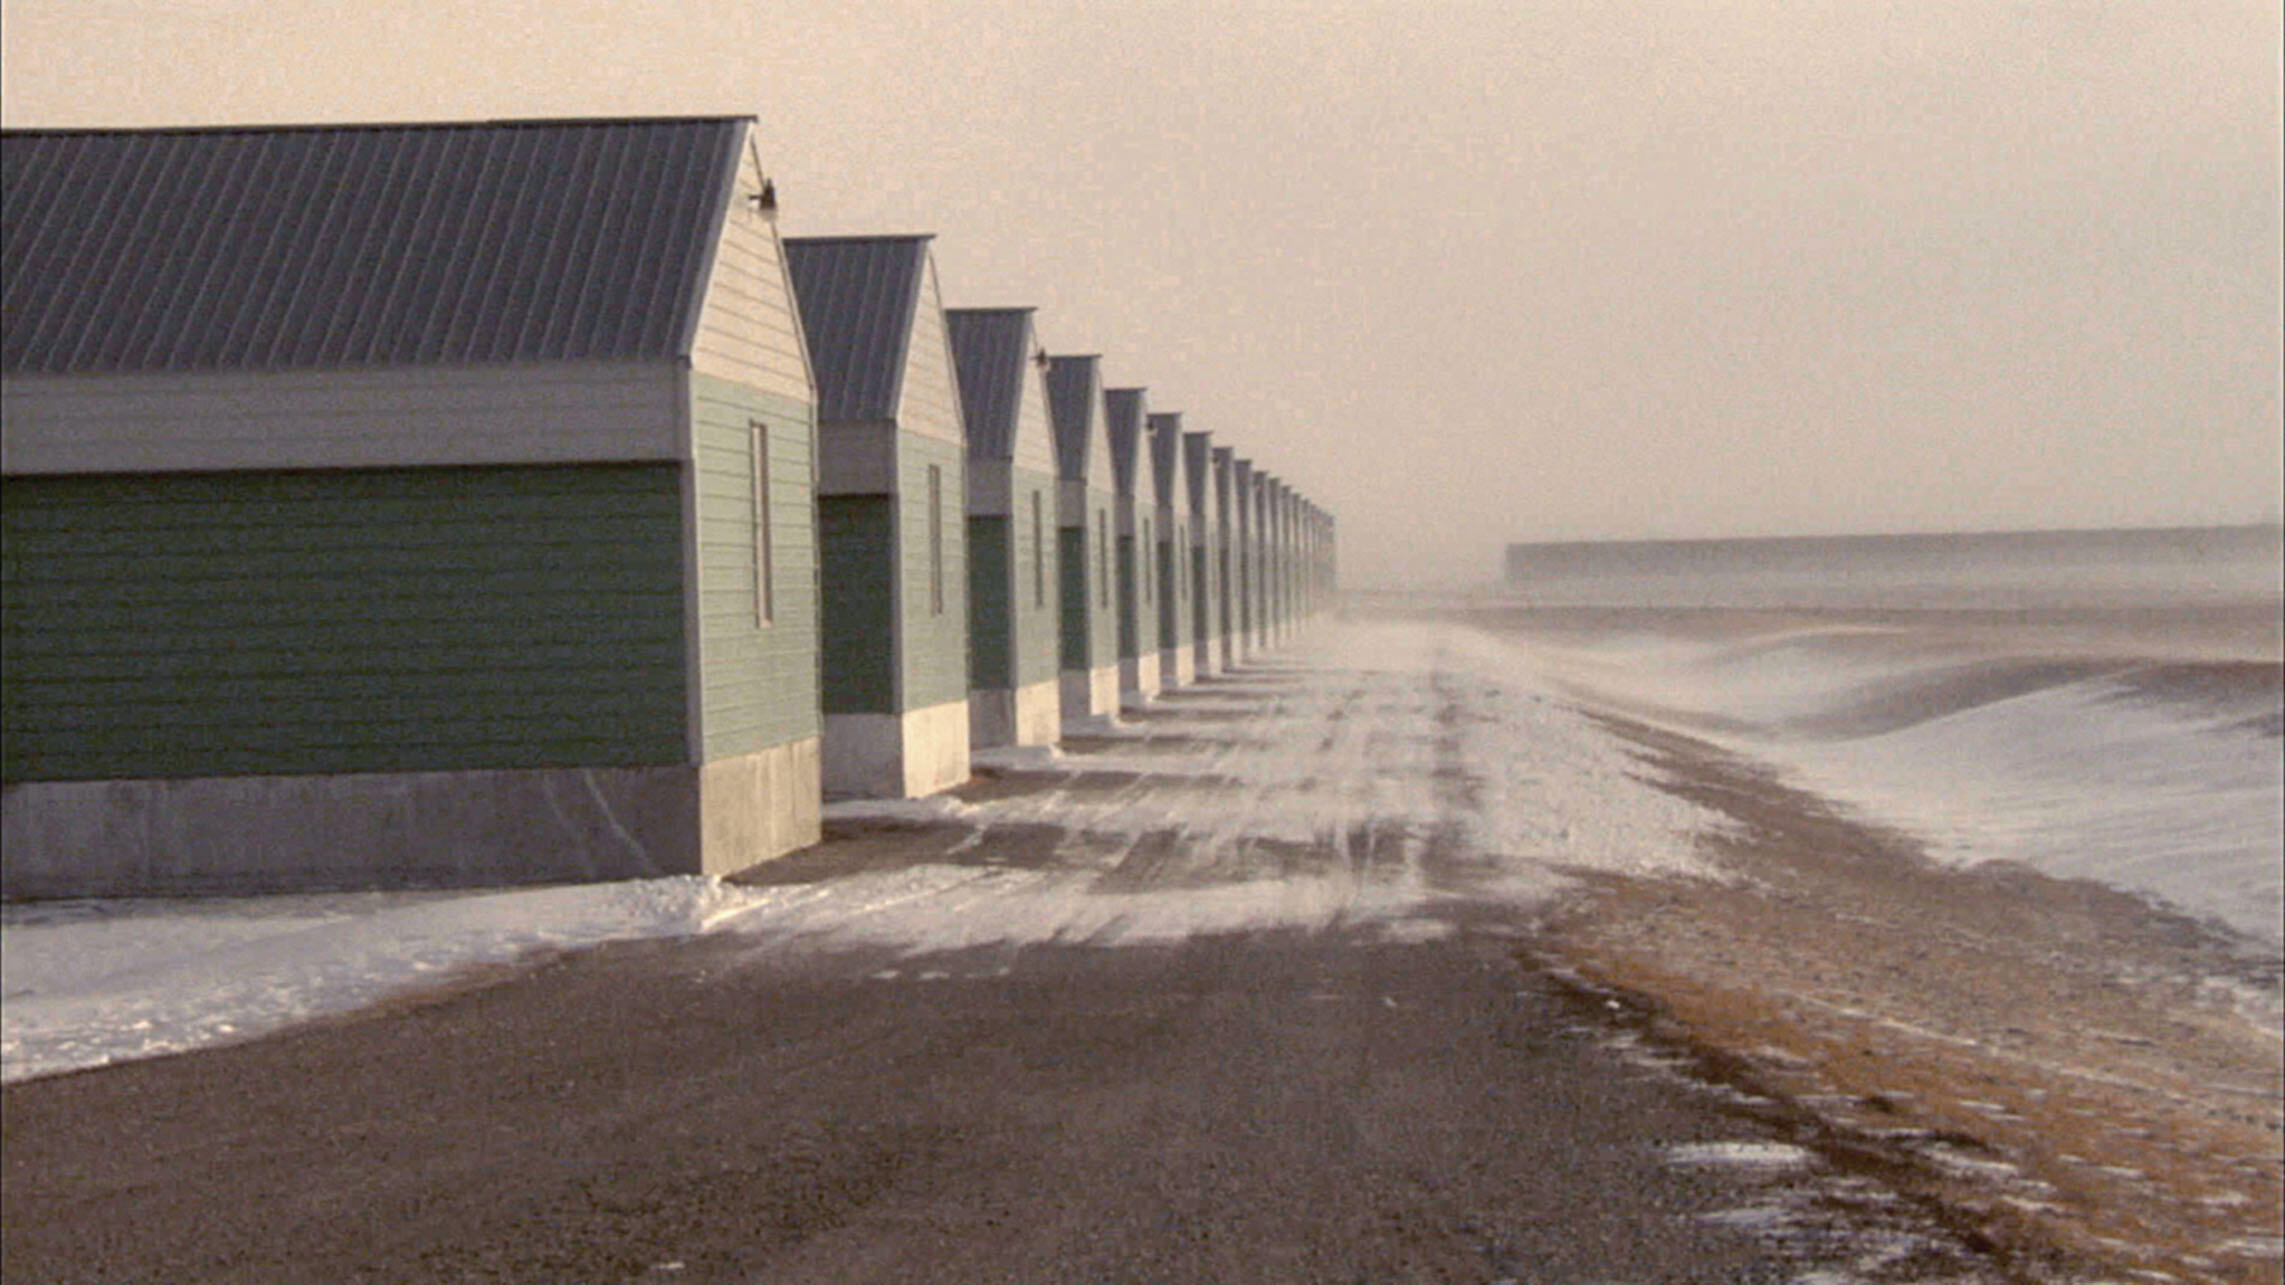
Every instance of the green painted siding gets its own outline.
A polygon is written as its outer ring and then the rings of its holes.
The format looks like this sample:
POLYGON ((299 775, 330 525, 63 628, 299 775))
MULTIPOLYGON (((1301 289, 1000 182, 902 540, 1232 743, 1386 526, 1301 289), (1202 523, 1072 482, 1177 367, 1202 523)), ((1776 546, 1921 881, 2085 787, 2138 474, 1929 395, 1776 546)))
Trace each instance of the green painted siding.
POLYGON ((692 375, 692 418, 696 460, 694 480, 702 752, 707 761, 744 754, 820 734, 819 701, 816 517, 812 502, 814 428, 811 409, 800 403, 704 375, 692 375), (759 424, 765 444, 768 530, 766 576, 758 574, 757 561, 766 548, 755 539, 754 426, 759 424), (767 587, 767 613, 757 611, 757 590, 767 587))
POLYGON ((1158 645, 1161 649, 1190 645, 1189 564, 1186 524, 1164 521, 1162 512, 1161 535, 1158 541, 1158 645))
POLYGON ((964 445, 902 431, 898 432, 898 456, 902 634, 899 661, 898 711, 908 711, 965 699, 968 689, 968 622, 966 594, 964 445), (938 478, 938 529, 932 546, 928 476, 932 466, 938 478))
POLYGON ((1135 659, 1140 653, 1140 613, 1142 609, 1137 593, 1136 538, 1122 534, 1116 538, 1116 595, 1118 655, 1121 659, 1135 659))
POLYGON ((1089 608, 1094 604, 1090 580, 1092 532, 1088 527, 1064 527, 1059 529, 1059 559, 1061 604, 1059 638, 1059 660, 1064 669, 1085 669, 1097 667, 1101 662, 1092 658, 1089 608))
POLYGON ((11 478, 4 483, 4 601, 0 601, 5 779, 12 781, 681 763, 686 758, 679 468, 661 463, 11 478))
POLYGON ((897 500, 886 495, 823 496, 817 500, 820 577, 822 700, 827 713, 897 713, 894 622, 897 617, 895 564, 897 500))
POLYGON ((1089 548, 1089 565, 1103 582, 1093 585, 1088 604, 1091 666, 1098 667, 1115 664, 1118 658, 1118 615, 1113 539, 1107 537, 1112 525, 1114 497, 1109 490, 1089 491, 1089 538, 1096 543, 1089 548))
POLYGON ((1012 687, 1009 613, 1011 608, 1010 521, 1007 517, 987 516, 967 518, 970 625, 970 682, 974 689, 998 689, 1012 687))
POLYGON ((1057 637, 1060 602, 1059 550, 1055 534, 1055 478, 1049 473, 1019 468, 1013 470, 1012 550, 1014 557, 1010 579, 1015 610, 1011 675, 1015 686, 1054 681, 1060 668, 1057 637))

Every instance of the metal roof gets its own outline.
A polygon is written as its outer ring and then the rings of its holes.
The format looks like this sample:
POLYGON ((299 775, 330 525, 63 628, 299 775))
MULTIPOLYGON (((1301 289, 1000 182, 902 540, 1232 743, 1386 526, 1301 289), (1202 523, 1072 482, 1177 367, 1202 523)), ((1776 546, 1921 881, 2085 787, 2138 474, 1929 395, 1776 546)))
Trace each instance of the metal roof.
POLYGON ((1151 413, 1148 418, 1152 456, 1156 466, 1155 483, 1155 502, 1158 506, 1171 509, 1175 507, 1177 479, 1182 470, 1181 447, 1182 432, 1180 412, 1151 413))
POLYGON ((746 117, 236 129, 12 131, 0 135, 0 363, 7 374, 191 371, 670 357, 687 355, 716 238, 732 194, 746 117))
POLYGON ((1210 431, 1193 431, 1182 434, 1189 507, 1193 512, 1202 515, 1211 515, 1210 491, 1213 462, 1210 431))
POLYGON ((1143 455, 1141 447, 1147 415, 1147 397, 1145 388, 1117 388, 1104 391, 1115 493, 1123 499, 1138 499, 1136 478, 1137 466, 1143 455))
POLYGON ((968 452, 971 459, 1005 461, 1013 459, 1024 380, 1032 377, 1032 308, 1002 308, 998 309, 948 309, 945 313, 967 431, 968 452))
POLYGON ((895 417, 925 269, 929 234, 910 235, 787 239, 784 244, 819 390, 821 421, 891 420, 895 417))
POLYGON ((1047 376, 1050 409, 1060 478, 1084 482, 1089 477, 1093 442, 1101 436, 1103 398, 1100 381, 1100 357, 1096 355, 1051 356, 1047 376))

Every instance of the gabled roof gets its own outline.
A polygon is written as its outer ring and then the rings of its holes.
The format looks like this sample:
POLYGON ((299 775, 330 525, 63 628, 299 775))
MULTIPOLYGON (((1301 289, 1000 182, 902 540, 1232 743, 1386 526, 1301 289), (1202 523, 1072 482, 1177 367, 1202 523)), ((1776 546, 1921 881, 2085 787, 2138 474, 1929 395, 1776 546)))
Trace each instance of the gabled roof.
POLYGON ((708 118, 146 130, 9 131, 0 137, 0 369, 10 374, 302 369, 386 365, 687 357, 708 269, 732 191, 748 118, 708 118))
POLYGON ((945 314, 966 425, 969 458, 977 460, 1007 461, 1013 459, 1024 380, 1038 377, 1032 367, 1032 308, 948 309, 945 314))
POLYGON ((1156 465, 1155 482, 1155 502, 1160 508, 1177 508, 1177 494, 1177 479, 1182 471, 1182 442, 1181 415, 1178 411, 1150 414, 1149 425, 1152 455, 1156 465))
POLYGON ((902 390, 902 379, 924 276, 930 235, 907 235, 788 239, 784 242, 818 387, 821 421, 885 421, 895 418, 902 390))
POLYGON ((1202 515, 1211 516, 1210 498, 1213 462, 1210 431, 1192 431, 1183 434, 1183 447, 1185 454, 1185 473, 1188 493, 1187 500, 1192 512, 1202 515))
POLYGON ((1146 460, 1143 443, 1147 413, 1147 397, 1145 388, 1117 388, 1104 391, 1115 494, 1124 499, 1139 499, 1137 481, 1138 465, 1146 460))
POLYGON ((1094 442, 1103 436, 1103 398, 1100 380, 1100 357, 1096 355, 1051 356, 1047 376, 1048 392, 1059 478, 1085 482, 1090 475, 1094 442))

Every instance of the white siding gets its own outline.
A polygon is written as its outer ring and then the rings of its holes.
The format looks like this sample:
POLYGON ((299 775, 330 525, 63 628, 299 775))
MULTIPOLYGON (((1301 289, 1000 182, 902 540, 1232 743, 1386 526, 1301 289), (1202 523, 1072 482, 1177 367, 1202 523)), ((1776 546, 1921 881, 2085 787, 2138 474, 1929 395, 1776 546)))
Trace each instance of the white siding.
POLYGON ((668 364, 615 362, 283 372, 19 377, 0 381, 0 465, 8 474, 30 474, 553 463, 681 459, 681 374, 668 364))
POLYGON ((897 424, 902 431, 964 447, 966 439, 933 256, 924 257, 924 271, 905 357, 897 424))
POLYGON ((759 212, 750 197, 763 189, 764 177, 752 146, 742 149, 739 170, 693 340, 692 367, 696 371, 814 406, 816 397, 798 329, 793 296, 782 249, 774 223, 759 212))
POLYGON ((1013 464, 1019 468, 1028 469, 1054 476, 1057 468, 1044 370, 1027 358, 1018 401, 1016 432, 1013 451, 1013 464))

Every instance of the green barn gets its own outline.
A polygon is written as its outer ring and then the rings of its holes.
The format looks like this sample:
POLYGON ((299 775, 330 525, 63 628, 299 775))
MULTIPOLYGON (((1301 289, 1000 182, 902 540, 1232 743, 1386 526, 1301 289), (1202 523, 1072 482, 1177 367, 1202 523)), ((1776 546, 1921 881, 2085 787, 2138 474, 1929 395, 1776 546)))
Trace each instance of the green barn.
POLYGON ((1098 355, 1052 356, 1047 372, 1057 460, 1061 590, 1061 711, 1065 720, 1115 718, 1119 709, 1119 622, 1113 512, 1117 500, 1111 471, 1108 423, 1098 355))
POLYGON ((9 898, 579 880, 737 870, 817 839, 820 760, 811 468, 815 399, 752 120, 731 117, 279 128, 7 132, 0 140, 6 316, 0 335, 0 463, 4 463, 4 883, 9 898))
POLYGON ((818 533, 821 581, 825 791, 832 797, 918 797, 961 783, 970 775, 964 415, 928 235, 788 238, 787 255, 817 381, 819 413, 818 533))
POLYGON ((1149 701, 1161 691, 1159 616, 1157 607, 1156 466, 1146 438, 1147 390, 1142 388, 1108 388, 1105 398, 1114 489, 1115 563, 1121 703, 1149 701))
POLYGON ((1220 650, 1221 608, 1221 581, 1216 546, 1219 531, 1213 501, 1213 477, 1214 453, 1209 432, 1193 431, 1183 434, 1186 498, 1189 526, 1190 603, 1192 631, 1190 640, 1196 673, 1201 677, 1215 676, 1223 671, 1220 650))
POLYGON ((1156 466, 1155 497, 1159 602, 1158 625, 1161 682, 1165 687, 1188 686, 1196 681, 1195 650, 1191 627, 1191 570, 1188 499, 1181 413, 1165 412, 1148 415, 1149 452, 1156 466))
POLYGON ((1046 386, 1046 356, 1037 341, 1031 308, 949 309, 946 316, 967 429, 966 521, 969 576, 970 746, 1049 745, 1060 739, 1060 575, 1056 511, 1057 473, 1046 386))

